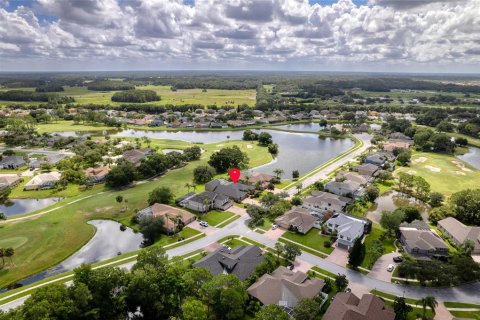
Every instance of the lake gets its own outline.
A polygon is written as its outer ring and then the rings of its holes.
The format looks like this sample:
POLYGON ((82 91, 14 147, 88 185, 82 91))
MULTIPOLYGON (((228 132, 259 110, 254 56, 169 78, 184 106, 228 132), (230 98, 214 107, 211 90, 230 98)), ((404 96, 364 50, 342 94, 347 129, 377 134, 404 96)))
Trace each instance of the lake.
POLYGON ((273 127, 286 130, 297 131, 301 131, 316 132, 321 131, 319 130, 323 128, 321 127, 320 127, 319 123, 299 123, 295 124, 291 124, 275 126, 273 127))
POLYGON ((387 211, 391 212, 400 207, 411 206, 417 207, 425 220, 429 219, 428 218, 428 206, 422 202, 406 195, 400 193, 396 191, 388 191, 376 199, 373 205, 369 209, 367 213, 366 217, 374 222, 379 223, 383 211, 387 211))
POLYGON ((71 270, 83 264, 90 264, 102 261, 116 256, 120 253, 126 253, 140 249, 143 238, 142 233, 135 233, 132 229, 128 228, 124 231, 120 231, 120 223, 109 220, 93 220, 88 222, 96 228, 96 233, 90 241, 74 254, 59 264, 45 271, 18 282, 19 285, 26 285, 38 281, 51 276, 71 270))
POLYGON ((469 147, 469 151, 463 155, 459 155, 456 157, 467 163, 473 167, 480 170, 480 148, 474 147, 469 147))
POLYGON ((9 203, 0 205, 0 212, 4 213, 7 216, 13 216, 27 213, 42 209, 46 207, 50 206, 63 199, 59 198, 51 197, 53 198, 35 199, 10 199, 9 203))

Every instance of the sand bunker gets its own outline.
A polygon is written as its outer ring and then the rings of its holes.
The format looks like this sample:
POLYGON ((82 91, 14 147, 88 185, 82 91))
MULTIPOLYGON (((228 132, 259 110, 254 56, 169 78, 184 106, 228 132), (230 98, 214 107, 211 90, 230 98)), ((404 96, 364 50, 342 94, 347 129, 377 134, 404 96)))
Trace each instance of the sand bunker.
POLYGON ((428 165, 426 165, 425 168, 428 169, 433 172, 440 172, 441 170, 440 168, 428 165))
POLYGON ((247 149, 252 149, 253 147, 254 146, 249 144, 245 147, 247 147, 247 149))
POLYGON ((460 171, 455 171, 456 174, 459 175, 465 176, 466 174, 464 172, 460 171))
POLYGON ((223 147, 225 145, 223 144, 219 144, 218 147, 223 147))
POLYGON ((408 174, 413 175, 417 173, 415 170, 411 170, 407 171, 408 174))
POLYGON ((420 157, 418 158, 413 160, 414 163, 423 163, 427 161, 428 159, 425 157, 420 157))
MULTIPOLYGON (((452 160, 451 162, 456 166, 463 171, 467 172, 471 172, 472 170, 468 168, 466 168, 464 163, 460 162, 461 161, 452 160)), ((463 175, 465 175, 464 173, 463 175)))

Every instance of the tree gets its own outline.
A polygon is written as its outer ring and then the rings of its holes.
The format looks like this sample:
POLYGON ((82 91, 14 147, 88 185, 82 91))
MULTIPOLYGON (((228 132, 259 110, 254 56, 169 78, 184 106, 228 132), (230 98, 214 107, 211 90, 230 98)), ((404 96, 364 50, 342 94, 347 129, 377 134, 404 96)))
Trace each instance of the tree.
POLYGON ((384 182, 388 180, 392 180, 393 178, 393 176, 391 172, 384 170, 380 170, 376 178, 378 181, 383 182, 384 182))
POLYGON ((295 187, 297 190, 297 194, 300 194, 303 188, 303 187, 302 183, 300 183, 295 186, 295 187))
POLYGON ((247 141, 251 141, 258 140, 258 134, 253 132, 253 131, 248 129, 243 132, 243 140, 247 141))
POLYGON ((298 179, 299 177, 299 171, 297 170, 293 170, 292 173, 292 178, 294 179, 298 179))
POLYGON ((463 147, 468 145, 468 139, 461 137, 457 137, 456 139, 455 137, 455 142, 458 146, 462 146, 463 147))
POLYGON ((226 172, 228 169, 236 167, 240 169, 243 169, 247 167, 249 160, 247 155, 240 150, 236 145, 232 147, 223 148, 218 151, 214 152, 211 156, 208 164, 215 168, 218 173, 226 172))
POLYGON ((443 204, 444 199, 444 195, 442 193, 436 192, 432 192, 429 196, 429 202, 430 206, 434 208, 439 207, 443 204))
POLYGON ((289 317, 287 313, 279 306, 275 304, 269 304, 271 305, 266 305, 261 308, 255 315, 254 319, 257 320, 289 320, 289 317))
POLYGON ((365 191, 365 195, 368 200, 373 202, 380 194, 379 188, 376 186, 372 184, 368 186, 367 187, 365 191))
POLYGON ((278 144, 272 143, 273 144, 269 144, 267 148, 268 148, 268 152, 272 154, 273 155, 277 155, 278 153, 278 144))
POLYGON ((193 146, 183 150, 183 155, 187 161, 190 161, 199 160, 201 156, 202 151, 200 147, 198 146, 193 146))
POLYGON ((349 281, 348 280, 345 274, 337 274, 335 277, 335 287, 336 287, 338 292, 343 292, 348 286, 349 281))
POLYGON ((395 233, 399 226, 405 218, 405 215, 403 211, 399 210, 396 210, 392 212, 383 211, 381 216, 380 223, 380 224, 386 231, 388 235, 393 236, 395 235, 395 233))
POLYGON ((366 253, 369 263, 367 267, 367 268, 371 269, 376 261, 383 255, 385 249, 384 248, 382 241, 381 241, 377 239, 373 240, 369 247, 367 252, 366 253))
POLYGON ((187 320, 209 320, 208 306, 206 305, 201 301, 193 298, 189 298, 183 303, 181 307, 182 311, 182 319, 187 320))
POLYGON ((277 195, 271 192, 267 192, 259 201, 262 205, 264 207, 268 209, 270 208, 276 203, 282 199, 277 195))
POLYGON ((401 297, 396 297, 394 301, 394 304, 395 320, 406 320, 408 319, 408 315, 413 309, 411 306, 406 303, 405 298, 401 297))
POLYGON ((259 145, 263 146, 267 146, 273 143, 272 137, 270 133, 265 132, 261 132, 258 137, 259 145))
POLYGON ((7 217, 5 213, 0 212, 0 220, 7 220, 7 217))
POLYGON ((5 250, 4 248, 0 248, 0 257, 2 260, 2 269, 5 265, 5 250))
POLYGON ((164 223, 163 219, 160 217, 145 216, 140 219, 139 224, 139 229, 143 236, 145 240, 146 244, 150 245, 154 243, 157 238, 163 233, 163 229, 164 223))
POLYGON ((149 205, 152 205, 156 203, 167 204, 171 203, 171 202, 173 198, 173 194, 169 187, 160 187, 156 188, 149 193, 149 196, 148 201, 149 205))
POLYGON ((268 211, 265 209, 259 206, 255 205, 248 205, 247 210, 246 208, 247 213, 250 217, 249 225, 250 227, 254 227, 262 224, 264 220, 264 218, 268 215, 268 211))
POLYGON ((406 166, 409 162, 410 164, 412 154, 410 150, 404 150, 398 154, 397 159, 397 161, 401 164, 399 165, 406 166))
POLYGON ((468 189, 453 194, 450 199, 450 204, 452 207, 455 214, 456 218, 466 224, 476 225, 480 225, 480 189, 468 189))
POLYGON ((10 264, 13 265, 13 262, 12 257, 14 256, 15 252, 14 248, 10 247, 4 250, 4 256, 10 260, 10 264))
POLYGON ((281 177, 284 173, 284 170, 280 169, 281 168, 277 168, 273 170, 273 172, 275 175, 277 179, 281 179, 281 177))
POLYGON ((292 243, 286 243, 284 246, 284 255, 287 262, 293 262, 297 256, 300 256, 302 252, 298 246, 292 243))
POLYGON ((416 305, 421 305, 422 307, 422 318, 425 319, 426 319, 426 311, 427 307, 431 309, 433 314, 435 315, 435 309, 438 305, 438 303, 435 298, 436 297, 431 296, 427 296, 421 299, 416 302, 416 305))
POLYGON ((132 164, 126 161, 120 161, 117 165, 110 170, 106 177, 106 185, 110 187, 117 188, 129 185, 131 183, 135 180, 137 174, 136 169, 132 164))
POLYGON ((354 244, 349 253, 349 258, 348 262, 355 270, 360 265, 363 260, 365 256, 365 246, 362 242, 361 236, 355 240, 354 244))
POLYGON ((416 207, 408 206, 405 207, 396 209, 402 211, 404 214, 404 219, 403 221, 410 223, 415 220, 422 220, 422 217, 419 211, 416 207))
POLYGON ((194 176, 194 180, 196 183, 203 184, 208 182, 212 180, 215 174, 215 172, 213 168, 209 166, 199 166, 194 169, 193 176, 194 176))
POLYGON ((311 320, 315 319, 318 314, 320 310, 321 303, 315 299, 313 298, 307 298, 300 300, 298 304, 294 307, 293 313, 294 317, 295 320, 311 320))
POLYGON ((285 250, 283 243, 279 242, 276 242, 275 245, 275 250, 277 262, 277 264, 280 260, 280 255, 281 257, 284 253, 284 248, 285 250))
POLYGON ((414 196, 418 199, 425 201, 429 199, 428 198, 430 191, 430 185, 423 177, 419 176, 414 176, 413 182, 414 184, 414 196))
POLYGON ((116 198, 116 202, 120 204, 124 201, 122 200, 124 200, 122 195, 117 195, 116 198))

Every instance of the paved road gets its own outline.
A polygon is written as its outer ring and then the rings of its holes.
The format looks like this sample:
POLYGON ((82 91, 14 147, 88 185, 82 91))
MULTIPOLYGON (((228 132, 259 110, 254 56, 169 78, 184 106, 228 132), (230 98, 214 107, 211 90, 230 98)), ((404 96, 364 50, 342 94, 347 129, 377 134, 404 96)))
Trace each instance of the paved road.
MULTIPOLYGON (((352 160, 361 154, 368 149, 371 145, 371 141, 372 135, 365 133, 361 134, 355 134, 354 136, 363 142, 363 145, 358 149, 348 154, 327 166, 322 169, 316 173, 302 181, 301 181, 303 188, 307 187, 315 183, 316 181, 326 179, 331 172, 352 160)), ((298 190, 294 187, 291 188, 286 191, 291 195, 297 194, 298 190)))
MULTIPOLYGON (((350 282, 361 285, 371 290, 376 289, 380 291, 398 296, 403 296, 415 299, 419 299, 428 295, 434 295, 438 300, 445 301, 453 301, 469 303, 478 303, 480 300, 480 282, 449 288, 430 288, 412 287, 385 282, 346 268, 324 259, 306 252, 303 252, 300 259, 309 264, 318 266, 323 269, 336 274, 346 274, 350 282)), ((244 215, 239 219, 235 221, 223 228, 217 230, 207 236, 186 244, 182 246, 167 250, 167 254, 172 257, 175 256, 186 255, 191 252, 205 247, 225 237, 233 235, 244 236, 270 247, 274 247, 276 241, 253 231, 247 227, 248 216, 244 215)), ((0 306, 0 310, 8 310, 22 304, 29 297, 26 296, 0 306)), ((119 266, 128 269, 136 262, 130 262, 119 266)))

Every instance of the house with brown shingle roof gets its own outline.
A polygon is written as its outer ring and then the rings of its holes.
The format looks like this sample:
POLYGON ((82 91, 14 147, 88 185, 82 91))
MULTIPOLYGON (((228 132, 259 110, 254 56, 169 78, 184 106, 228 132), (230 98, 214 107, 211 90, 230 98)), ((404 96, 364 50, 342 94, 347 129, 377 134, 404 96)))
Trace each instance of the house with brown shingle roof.
POLYGON ((264 188, 267 188, 268 186, 275 178, 274 176, 265 173, 257 172, 253 172, 248 178, 248 183, 254 186, 259 185, 264 188))
POLYGON ((95 183, 100 183, 104 181, 107 175, 110 171, 110 167, 104 166, 101 166, 97 167, 90 167, 84 170, 85 175, 90 182, 95 183))
POLYGON ((465 241, 469 240, 474 243, 474 248, 471 254, 480 254, 480 227, 467 226, 453 217, 449 217, 439 221, 437 225, 439 229, 445 234, 457 245, 462 245, 465 241))
POLYGON ((148 148, 144 148, 146 149, 133 149, 124 151, 123 156, 124 159, 129 162, 136 166, 139 166, 142 159, 146 156, 152 153, 152 149, 148 148))
POLYGON ((265 274, 247 289, 248 294, 256 298, 265 305, 276 304, 288 308, 294 308, 300 300, 307 298, 313 298, 319 295, 325 283, 324 281, 318 278, 308 279, 308 275, 303 272, 298 271, 294 272, 285 267, 281 266, 270 274, 265 274))
POLYGON ((377 296, 370 294, 364 294, 361 299, 360 299, 352 293, 338 293, 322 318, 322 320, 395 320, 395 312, 390 308, 385 306, 384 302, 377 296))
POLYGON ((185 210, 170 206, 165 204, 155 203, 155 204, 142 210, 137 213, 137 217, 141 219, 145 217, 162 218, 164 223, 163 228, 169 232, 167 233, 175 233, 177 230, 177 226, 180 224, 184 226, 195 220, 196 216, 189 212, 185 210))
POLYGON ((16 174, 0 174, 0 190, 1 190, 8 187, 11 188, 12 188, 19 184, 22 180, 20 176, 16 174))
POLYGON ((281 227, 287 229, 296 231, 300 233, 305 234, 313 227, 315 223, 318 219, 310 213, 307 209, 299 207, 294 207, 283 215, 275 219, 275 223, 281 227))

